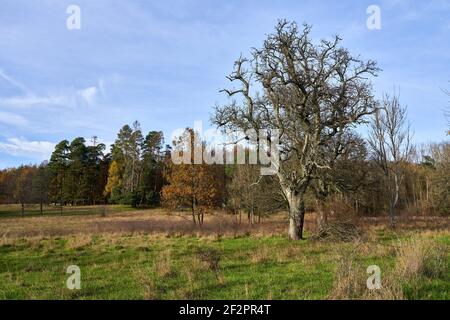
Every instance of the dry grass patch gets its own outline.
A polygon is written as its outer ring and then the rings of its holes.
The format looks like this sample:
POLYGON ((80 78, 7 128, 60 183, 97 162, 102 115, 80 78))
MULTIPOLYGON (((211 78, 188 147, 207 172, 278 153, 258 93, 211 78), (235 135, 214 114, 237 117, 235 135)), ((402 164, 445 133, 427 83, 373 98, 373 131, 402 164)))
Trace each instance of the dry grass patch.
POLYGON ((335 281, 333 289, 329 296, 330 299, 379 299, 388 300, 405 299, 405 285, 417 292, 425 279, 442 279, 447 271, 447 250, 443 244, 439 244, 433 237, 429 238, 414 237, 407 240, 398 240, 397 245, 382 245, 374 243, 360 243, 340 250, 338 257, 338 262, 335 274, 335 281), (369 264, 362 262, 369 256, 380 258, 394 257, 395 261, 391 268, 387 265, 381 266, 381 289, 368 289, 367 280, 371 274, 365 273, 369 264))
POLYGON ((154 300, 158 298, 157 286, 156 285, 154 280, 150 275, 150 270, 145 268, 144 269, 140 268, 134 268, 132 272, 136 275, 136 279, 142 289, 143 293, 143 296, 145 300, 154 300))
POLYGON ((264 263, 270 261, 272 257, 273 253, 273 249, 272 249, 266 245, 263 245, 263 246, 256 248, 251 254, 250 260, 254 263, 264 263))
POLYGON ((364 300, 395 300, 404 299, 404 297, 401 285, 397 278, 382 270, 381 279, 381 288, 377 289, 369 289, 367 285, 367 280, 370 275, 366 273, 367 267, 359 260, 360 252, 358 252, 358 247, 344 249, 341 253, 338 262, 335 278, 335 284, 329 296, 329 299, 343 300, 351 299, 364 300))
POLYGON ((68 237, 67 239, 66 246, 67 249, 71 249, 78 250, 91 245, 92 243, 92 235, 81 234, 80 235, 68 237))
POLYGON ((160 278, 164 278, 172 276, 174 273, 171 257, 171 250, 163 250, 159 255, 156 260, 154 264, 154 271, 156 275, 160 278))
POLYGON ((428 239, 427 240, 419 238, 414 238, 400 243, 397 250, 397 271, 400 276, 406 279, 413 279, 422 276, 433 278, 442 276, 446 271, 446 262, 447 248, 443 247, 428 239))

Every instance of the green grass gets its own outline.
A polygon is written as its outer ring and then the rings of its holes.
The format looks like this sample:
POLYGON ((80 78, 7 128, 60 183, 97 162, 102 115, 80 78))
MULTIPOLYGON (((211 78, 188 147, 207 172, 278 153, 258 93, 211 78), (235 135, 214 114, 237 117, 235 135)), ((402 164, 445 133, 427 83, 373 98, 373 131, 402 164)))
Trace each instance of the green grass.
MULTIPOLYGON (((0 299, 198 299, 324 299, 329 297, 333 288, 338 258, 357 245, 344 243, 292 242, 281 236, 255 238, 249 237, 218 239, 200 239, 189 237, 165 238, 131 234, 127 235, 84 235, 37 239, 22 239, 4 243, 0 247, 0 299), (81 290, 70 290, 66 288, 66 281, 69 275, 64 272, 69 265, 78 265, 81 269, 81 290), (207 251, 207 255, 220 257, 218 271, 211 267, 209 263, 200 257, 199 250, 207 251)), ((449 261, 446 260, 447 271, 438 278, 421 277, 411 285, 405 285, 406 298, 425 299, 449 299, 449 261)), ((370 248, 357 256, 361 268, 377 263, 386 274, 395 266, 395 257, 388 248, 396 241, 383 239, 382 249, 371 251, 375 243, 366 244, 370 248)), ((442 244, 449 244, 450 236, 444 235, 436 239, 442 244)))

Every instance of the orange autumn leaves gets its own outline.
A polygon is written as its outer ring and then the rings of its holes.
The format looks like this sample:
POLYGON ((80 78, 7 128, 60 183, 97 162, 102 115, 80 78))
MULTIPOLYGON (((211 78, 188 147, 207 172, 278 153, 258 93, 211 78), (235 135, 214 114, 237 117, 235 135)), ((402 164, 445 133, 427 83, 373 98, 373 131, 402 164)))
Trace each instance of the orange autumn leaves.
MULTIPOLYGON (((169 159, 166 167, 165 178, 168 184, 162 188, 162 195, 163 205, 172 209, 190 209, 194 223, 203 224, 204 214, 211 211, 215 208, 221 207, 224 202, 225 188, 225 174, 223 165, 212 165, 204 163, 196 164, 191 160, 191 164, 175 164, 169 159)), ((192 160, 194 156, 192 150, 194 150, 194 145, 199 143, 199 139, 194 139, 196 136, 192 129, 186 129, 183 135, 174 142, 174 152, 184 153, 190 151, 192 160)), ((201 145, 197 145, 197 150, 204 150, 206 144, 200 141, 201 145)))

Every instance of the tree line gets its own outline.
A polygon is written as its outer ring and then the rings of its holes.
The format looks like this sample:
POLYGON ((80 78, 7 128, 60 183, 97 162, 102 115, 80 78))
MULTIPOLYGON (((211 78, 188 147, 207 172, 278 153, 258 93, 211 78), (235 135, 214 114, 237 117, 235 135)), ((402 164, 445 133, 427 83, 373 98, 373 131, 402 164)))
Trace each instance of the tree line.
MULTIPOLYGON (((261 217, 280 210, 288 209, 288 204, 278 184, 276 176, 260 176, 260 165, 244 164, 213 165, 201 164, 172 164, 170 152, 185 148, 182 135, 172 146, 164 145, 163 133, 151 130, 144 139, 140 132, 139 125, 136 121, 132 126, 126 125, 121 129, 110 153, 105 153, 105 146, 92 139, 89 146, 83 137, 76 138, 71 142, 64 140, 57 144, 49 160, 39 165, 25 165, 0 171, 0 203, 72 205, 125 204, 137 207, 162 206, 174 209, 189 209, 194 222, 201 224, 205 213, 218 209, 225 209, 230 213, 244 216, 251 223, 260 221, 261 217)), ((354 133, 346 139, 351 148, 336 161, 332 170, 327 171, 327 177, 313 182, 305 197, 305 207, 327 215, 340 210, 369 216, 391 212, 395 209, 409 214, 450 214, 450 143, 446 142, 426 145, 409 150, 408 159, 396 159, 397 151, 389 150, 394 156, 381 154, 374 137, 365 140, 354 133)), ((186 129, 184 135, 195 135, 193 129, 186 129)), ((371 125, 380 124, 378 117, 371 125)))

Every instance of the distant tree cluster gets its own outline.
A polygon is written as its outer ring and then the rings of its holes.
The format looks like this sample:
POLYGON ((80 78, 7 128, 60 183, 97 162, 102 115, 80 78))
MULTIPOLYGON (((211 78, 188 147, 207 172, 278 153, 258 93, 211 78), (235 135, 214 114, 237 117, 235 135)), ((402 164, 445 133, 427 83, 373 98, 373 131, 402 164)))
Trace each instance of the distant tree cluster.
POLYGON ((17 168, 7 169, 0 171, 0 203, 18 203, 22 204, 22 213, 24 210, 23 206, 28 203, 40 204, 41 213, 43 205, 49 202, 49 188, 51 177, 46 163, 44 163, 39 166, 21 166, 17 168))
POLYGON ((149 132, 144 138, 140 129, 140 125, 136 120, 131 127, 128 125, 123 126, 119 132, 116 140, 111 149, 111 166, 109 167, 108 178, 105 190, 105 195, 114 203, 130 204, 135 207, 139 205, 157 205, 160 201, 160 193, 164 182, 163 177, 163 164, 169 148, 163 150, 164 138, 162 132, 154 131, 149 132))
POLYGON ((70 142, 65 139, 57 144, 51 156, 47 166, 50 177, 50 182, 48 191, 51 202, 63 204, 78 205, 96 204, 105 202, 105 198, 103 193, 110 161, 108 154, 104 155, 105 145, 97 142, 97 137, 92 138, 92 145, 86 145, 85 138, 79 137, 70 142))

